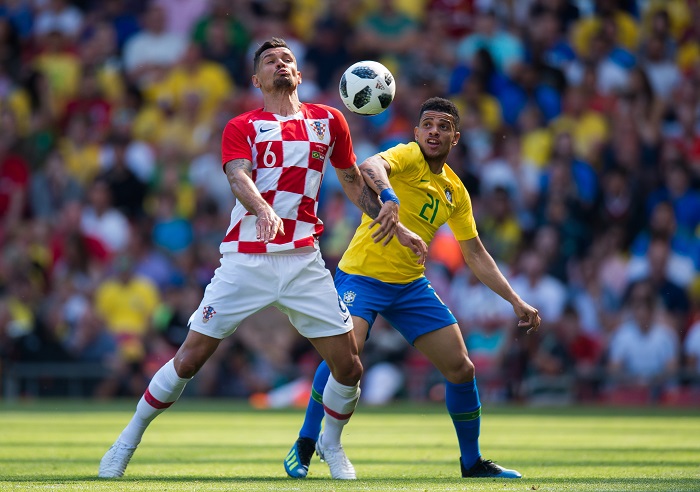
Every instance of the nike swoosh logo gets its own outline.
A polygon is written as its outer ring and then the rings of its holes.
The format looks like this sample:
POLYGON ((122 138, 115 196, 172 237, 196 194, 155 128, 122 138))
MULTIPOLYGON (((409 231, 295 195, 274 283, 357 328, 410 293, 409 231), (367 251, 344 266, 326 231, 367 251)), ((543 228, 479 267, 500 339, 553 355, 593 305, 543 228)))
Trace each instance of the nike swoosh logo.
POLYGON ((268 128, 266 129, 260 128, 260 133, 262 133, 267 132, 273 130, 273 128, 268 128))
POLYGON ((430 182, 430 180, 426 180, 422 179, 420 181, 421 183, 426 182, 430 182))
POLYGON ((350 318, 350 316, 346 316, 348 317, 344 318, 343 322, 346 323, 347 323, 350 318))

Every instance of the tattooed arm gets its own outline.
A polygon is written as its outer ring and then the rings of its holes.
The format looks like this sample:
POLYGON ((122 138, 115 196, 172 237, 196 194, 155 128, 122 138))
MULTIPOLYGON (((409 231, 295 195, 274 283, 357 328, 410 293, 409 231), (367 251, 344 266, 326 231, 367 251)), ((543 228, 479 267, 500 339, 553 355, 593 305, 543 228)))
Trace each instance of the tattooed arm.
POLYGON ((365 181, 379 196, 383 190, 391 187, 390 184, 389 177, 391 170, 387 161, 378 155, 373 155, 365 160, 359 167, 365 181))
POLYGON ((339 180, 346 194, 353 203, 372 219, 376 219, 382 207, 382 205, 377 193, 367 186, 357 166, 344 169, 335 168, 339 180))
MULTIPOLYGON (((427 256, 427 245, 419 236, 403 226, 398 220, 398 205, 394 202, 389 202, 382 204, 374 187, 379 186, 375 181, 373 186, 369 185, 367 176, 364 169, 365 162, 360 169, 356 166, 346 169, 336 169, 338 177, 348 197, 366 214, 373 220, 369 227, 381 226, 371 235, 375 242, 383 241, 384 245, 388 244, 394 234, 402 245, 412 250, 418 257, 418 264, 424 264, 427 256)), ((384 188, 388 188, 388 178, 386 178, 384 188)))
MULTIPOLYGON (((371 191, 377 195, 381 195, 382 191, 391 189, 388 176, 390 171, 389 164, 377 154, 365 160, 359 167, 361 173, 364 181, 371 191)), ((399 203, 387 199, 382 205, 380 212, 376 217, 372 217, 374 220, 370 226, 371 229, 377 224, 379 227, 372 236, 376 242, 384 238, 384 244, 387 244, 396 233, 396 228, 399 221, 399 203)))
POLYGON ((281 218, 276 214, 272 208, 263 198, 252 180, 252 162, 246 159, 234 159, 225 164, 225 170, 231 189, 236 198, 244 207, 249 212, 257 217, 256 224, 257 239, 266 243, 275 238, 278 233, 284 235, 284 228, 281 218))

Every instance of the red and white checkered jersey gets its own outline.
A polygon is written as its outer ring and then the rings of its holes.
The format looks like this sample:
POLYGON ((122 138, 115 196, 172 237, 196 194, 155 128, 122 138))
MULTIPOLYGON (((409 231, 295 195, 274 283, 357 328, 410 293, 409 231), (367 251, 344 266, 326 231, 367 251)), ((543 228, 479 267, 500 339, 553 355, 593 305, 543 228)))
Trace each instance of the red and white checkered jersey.
POLYGON ((330 160, 332 166, 343 169, 353 166, 356 160, 347 123, 341 112, 334 108, 325 105, 304 103, 298 113, 285 117, 258 109, 238 116, 230 120, 223 131, 222 146, 222 165, 234 159, 245 159, 252 162, 252 178, 261 195, 271 206, 283 222, 285 234, 280 234, 267 244, 256 239, 256 216, 248 212, 240 202, 236 203, 231 213, 231 221, 225 237, 220 247, 220 252, 263 253, 273 253, 305 247, 316 247, 317 240, 323 231, 323 223, 317 216, 319 193, 326 162, 330 160))

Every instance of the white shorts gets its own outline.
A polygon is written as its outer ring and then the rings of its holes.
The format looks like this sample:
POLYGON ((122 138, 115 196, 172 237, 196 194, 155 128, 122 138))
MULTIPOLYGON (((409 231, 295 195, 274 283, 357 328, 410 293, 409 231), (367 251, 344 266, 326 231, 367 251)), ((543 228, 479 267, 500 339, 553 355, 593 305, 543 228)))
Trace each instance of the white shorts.
POLYGON ((243 320, 249 316, 269 306, 274 306, 287 315, 290 321, 300 334, 307 338, 314 338, 338 335, 350 331, 353 327, 349 311, 337 293, 331 274, 326 268, 319 251, 300 254, 259 254, 225 253, 210 283, 206 288, 200 306, 190 319, 190 329, 217 339, 222 339, 232 334, 243 320))

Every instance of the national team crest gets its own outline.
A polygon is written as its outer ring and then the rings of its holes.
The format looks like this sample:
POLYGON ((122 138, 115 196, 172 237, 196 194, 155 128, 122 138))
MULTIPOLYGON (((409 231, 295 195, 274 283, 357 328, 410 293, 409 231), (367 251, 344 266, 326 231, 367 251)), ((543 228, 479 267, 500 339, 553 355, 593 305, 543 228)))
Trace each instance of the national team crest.
POLYGON ((448 185, 444 190, 446 198, 450 204, 453 200, 453 195, 452 190, 448 185))
POLYGON ((325 135, 326 128, 326 124, 319 121, 315 121, 311 123, 311 126, 319 140, 323 140, 325 135))
POLYGON ((352 291, 346 291, 343 295, 343 302, 348 305, 352 305, 356 297, 356 293, 352 291))
POLYGON ((203 308, 203 312, 202 319, 203 317, 203 322, 206 323, 211 319, 212 319, 216 312, 212 306, 206 306, 203 308))

